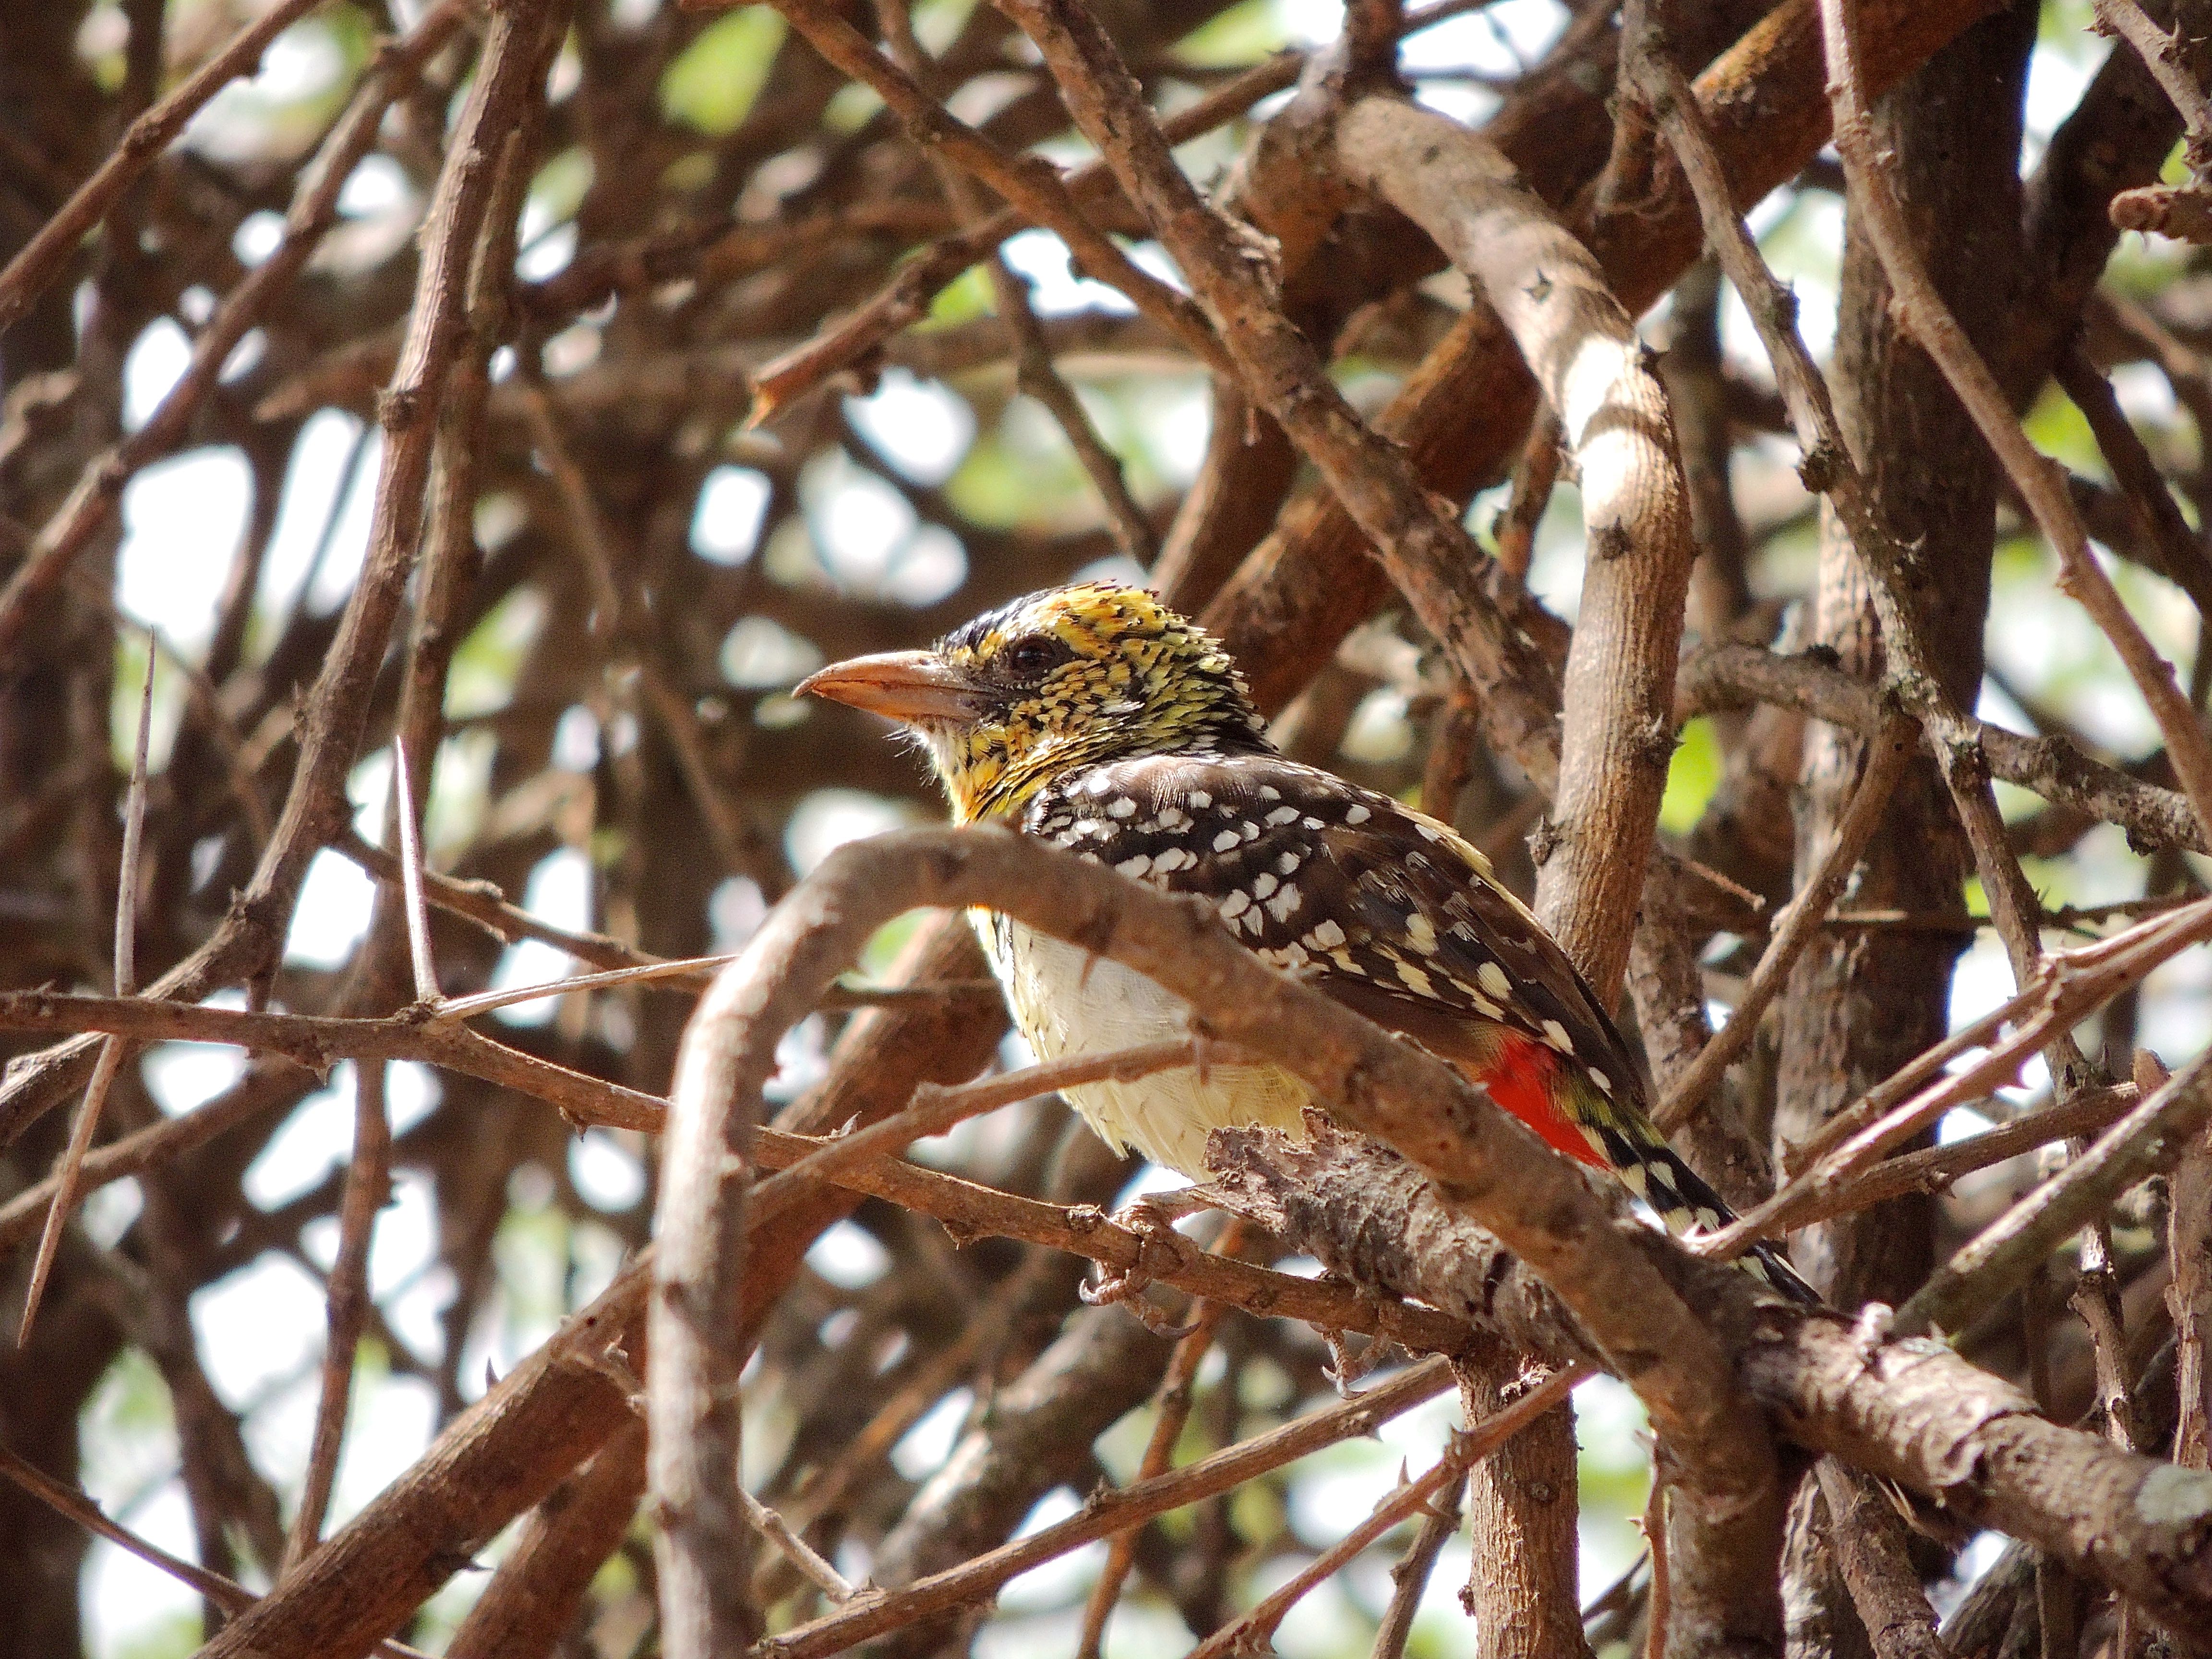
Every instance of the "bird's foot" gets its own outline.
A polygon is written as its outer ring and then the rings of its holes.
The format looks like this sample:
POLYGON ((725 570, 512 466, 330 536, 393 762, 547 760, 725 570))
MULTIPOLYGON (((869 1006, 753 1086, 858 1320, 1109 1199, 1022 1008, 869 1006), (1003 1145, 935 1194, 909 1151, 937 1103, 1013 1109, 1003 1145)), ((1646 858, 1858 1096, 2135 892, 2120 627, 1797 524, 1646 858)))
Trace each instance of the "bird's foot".
POLYGON ((1887 1304, 1879 1302, 1868 1302, 1853 1324, 1852 1347, 1862 1367, 1870 1366, 1875 1354, 1889 1339, 1894 1322, 1893 1310, 1887 1304))
MULTIPOLYGON (((1346 1330, 1331 1327, 1315 1328, 1329 1352, 1330 1360, 1322 1371, 1341 1398, 1352 1398, 1352 1389, 1382 1363, 1393 1345, 1389 1340, 1378 1334, 1370 1336, 1356 1352, 1350 1345, 1346 1330)), ((1331 1267, 1321 1274, 1321 1282, 1350 1288, 1367 1306, 1379 1310, 1381 1301, 1371 1288, 1331 1267)))
POLYGON ((1316 1328, 1332 1357, 1322 1372, 1341 1398, 1352 1399, 1353 1388, 1378 1366, 1392 1345, 1380 1337, 1372 1338, 1356 1352, 1349 1346, 1345 1331, 1324 1327, 1316 1328))
POLYGON ((1139 1243, 1133 1260, 1112 1268, 1101 1261, 1101 1278, 1096 1284, 1080 1286, 1080 1298, 1090 1306, 1123 1304, 1154 1334, 1168 1340, 1180 1340, 1195 1327, 1176 1324, 1142 1297, 1164 1262, 1157 1252, 1165 1251, 1169 1261, 1182 1261, 1196 1250, 1196 1246, 1176 1230, 1176 1222, 1209 1206, 1209 1199, 1200 1188, 1189 1188, 1140 1197, 1115 1212, 1109 1219, 1116 1227, 1136 1236, 1139 1243))

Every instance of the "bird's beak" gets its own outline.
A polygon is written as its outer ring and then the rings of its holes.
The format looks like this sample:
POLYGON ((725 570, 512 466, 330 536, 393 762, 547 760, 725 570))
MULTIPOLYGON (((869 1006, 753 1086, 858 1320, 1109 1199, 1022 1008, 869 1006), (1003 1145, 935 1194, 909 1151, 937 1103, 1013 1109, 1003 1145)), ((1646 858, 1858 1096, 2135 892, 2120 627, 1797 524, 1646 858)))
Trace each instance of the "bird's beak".
POLYGON ((908 725, 960 725, 973 721, 980 714, 977 688, 931 651, 909 651, 872 654, 831 665, 805 678, 794 690, 794 696, 817 696, 908 725))

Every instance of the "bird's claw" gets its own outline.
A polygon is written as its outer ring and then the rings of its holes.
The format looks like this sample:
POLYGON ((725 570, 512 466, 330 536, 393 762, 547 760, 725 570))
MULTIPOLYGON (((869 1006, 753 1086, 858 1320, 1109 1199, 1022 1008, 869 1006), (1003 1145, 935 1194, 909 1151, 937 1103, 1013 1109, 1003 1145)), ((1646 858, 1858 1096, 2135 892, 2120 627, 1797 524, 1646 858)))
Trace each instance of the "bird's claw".
POLYGON ((1330 1362, 1322 1371, 1341 1398, 1352 1399, 1353 1387, 1376 1368, 1390 1345, 1380 1337, 1371 1340, 1357 1352, 1349 1346, 1345 1331, 1323 1326, 1317 1330, 1330 1354, 1330 1362))
POLYGON ((1879 1302, 1869 1302, 1864 1305, 1854 1323, 1852 1333, 1853 1349, 1862 1366, 1870 1365, 1874 1353, 1889 1339, 1893 1323, 1893 1310, 1887 1304, 1879 1302))
POLYGON ((1154 1334, 1176 1341, 1189 1334, 1195 1326, 1172 1324, 1166 1315, 1143 1299, 1143 1293, 1154 1280, 1146 1259, 1155 1247, 1165 1249, 1179 1259, 1195 1248, 1176 1230, 1176 1221, 1208 1206, 1196 1188, 1164 1194, 1143 1195, 1116 1211, 1110 1218, 1114 1225, 1137 1236, 1139 1244, 1135 1259, 1126 1267, 1110 1269, 1100 1262, 1101 1276, 1097 1284, 1079 1286, 1079 1297, 1087 1306, 1124 1305, 1154 1334))
POLYGON ((1097 1307, 1121 1304, 1152 1334, 1168 1341, 1179 1341, 1199 1328, 1196 1323, 1175 1323, 1165 1312, 1144 1299, 1143 1292, 1152 1281, 1132 1269, 1103 1278, 1095 1285, 1079 1286, 1079 1295, 1085 1304, 1097 1307))

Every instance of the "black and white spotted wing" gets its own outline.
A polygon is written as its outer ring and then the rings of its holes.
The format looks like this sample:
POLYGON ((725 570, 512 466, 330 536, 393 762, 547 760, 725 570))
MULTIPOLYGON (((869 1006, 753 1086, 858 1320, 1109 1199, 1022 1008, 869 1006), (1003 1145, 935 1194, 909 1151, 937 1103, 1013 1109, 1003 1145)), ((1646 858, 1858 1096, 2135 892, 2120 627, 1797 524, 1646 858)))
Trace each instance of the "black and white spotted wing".
POLYGON ((1166 890, 1209 897, 1231 933, 1272 965, 1297 973, 1389 1028, 1402 1031, 1443 1057, 1481 1068, 1492 1062, 1502 1032, 1540 1042, 1585 1076, 1600 1098, 1638 1099, 1639 1074, 1624 1042, 1559 948, 1522 905, 1490 879, 1486 860, 1448 827, 1377 793, 1277 756, 1154 756, 1099 765, 1041 794, 1027 811, 1027 830, 1166 890))

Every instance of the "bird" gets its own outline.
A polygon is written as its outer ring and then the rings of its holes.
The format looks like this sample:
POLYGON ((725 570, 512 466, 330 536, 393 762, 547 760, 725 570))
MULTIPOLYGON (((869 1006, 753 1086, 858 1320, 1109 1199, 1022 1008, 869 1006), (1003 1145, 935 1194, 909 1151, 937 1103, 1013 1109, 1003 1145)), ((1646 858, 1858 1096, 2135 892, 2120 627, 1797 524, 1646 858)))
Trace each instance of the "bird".
MULTIPOLYGON (((825 666, 794 690, 890 718, 921 744, 945 792, 955 823, 1003 824, 1166 892, 1202 896, 1233 937, 1260 957, 1452 1065, 1560 1154, 1615 1175, 1677 1235, 1716 1231, 1735 1218, 1726 1202, 1674 1151, 1650 1118, 1642 1070, 1603 1004, 1536 917, 1496 878, 1485 855, 1439 819, 1280 753, 1223 642, 1140 586, 1096 580, 1034 592, 974 618, 927 649, 872 653, 825 666)), ((1185 1036, 1192 1028, 1188 1006, 1143 975, 994 911, 975 912, 974 921, 1021 1035, 1042 1061, 1185 1036)), ((1109 1144, 1202 1182, 1207 1134, 1217 1127, 1273 1127, 1302 1139, 1311 1091, 1281 1066, 1215 1062, 1062 1091, 1109 1144)), ((1799 1300, 1819 1300, 1772 1244, 1759 1243, 1738 1261, 1774 1289, 1799 1300)))

